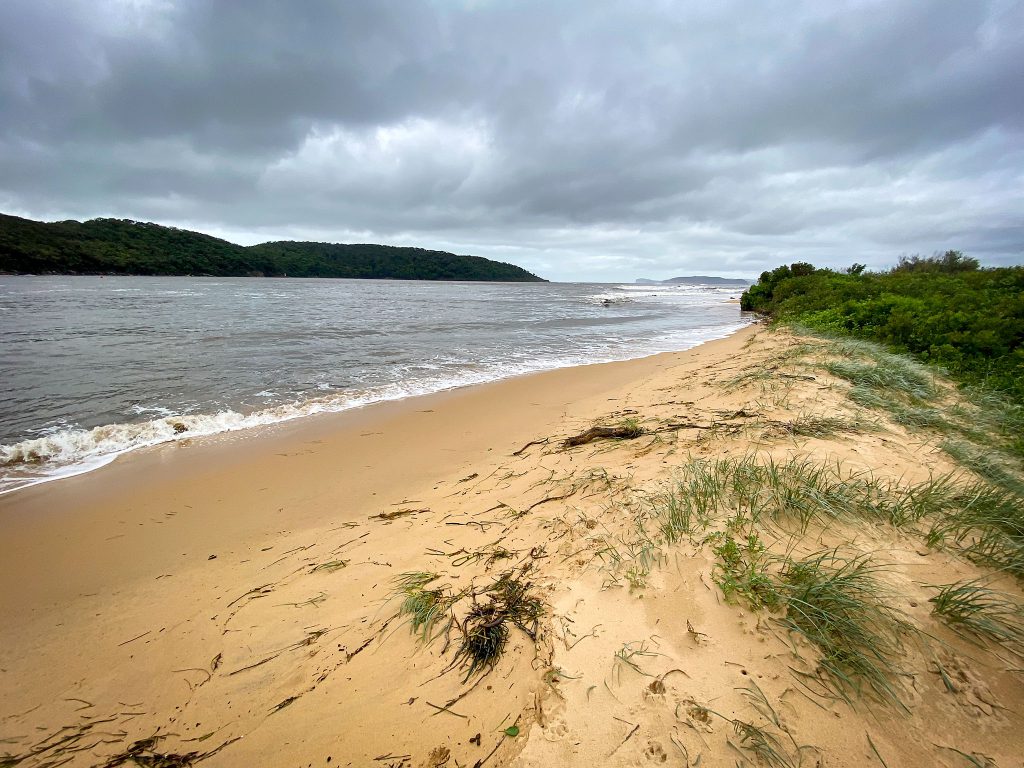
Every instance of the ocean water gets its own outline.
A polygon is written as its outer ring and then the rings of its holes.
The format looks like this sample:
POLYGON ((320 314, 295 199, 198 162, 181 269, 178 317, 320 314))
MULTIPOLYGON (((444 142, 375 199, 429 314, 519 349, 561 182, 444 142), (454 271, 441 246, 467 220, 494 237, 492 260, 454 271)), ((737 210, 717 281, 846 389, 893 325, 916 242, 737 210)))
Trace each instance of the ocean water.
POLYGON ((0 276, 0 493, 93 469, 132 449, 175 440, 264 425, 553 368, 634 358, 659 352, 683 350, 734 331, 751 321, 729 300, 739 297, 738 288, 583 284, 518 284, 292 279, 0 276))

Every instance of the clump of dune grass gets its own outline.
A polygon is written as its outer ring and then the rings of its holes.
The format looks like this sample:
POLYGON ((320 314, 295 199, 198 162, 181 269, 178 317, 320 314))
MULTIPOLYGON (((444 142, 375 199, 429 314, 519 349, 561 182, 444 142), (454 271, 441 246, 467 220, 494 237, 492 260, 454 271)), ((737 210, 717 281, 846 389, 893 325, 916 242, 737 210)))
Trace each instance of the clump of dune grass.
POLYGON ((893 392, 926 401, 935 398, 938 392, 935 382, 935 373, 926 366, 906 356, 891 352, 881 345, 870 342, 845 338, 830 339, 826 351, 843 359, 838 360, 832 359, 825 363, 824 368, 833 375, 849 381, 852 385, 884 392, 893 392))
POLYGON ((936 406, 925 403, 906 403, 897 397, 873 387, 858 384, 851 387, 847 394, 852 401, 863 407, 875 410, 883 410, 888 412, 894 422, 906 427, 928 429, 943 433, 947 433, 954 430, 954 426, 941 409, 936 406))
POLYGON ((827 339, 826 360, 820 364, 828 372, 851 383, 848 396, 857 404, 870 409, 886 411, 894 422, 908 428, 935 432, 948 438, 939 447, 952 458, 966 468, 1018 495, 1024 495, 1024 406, 1015 402, 1005 394, 982 386, 964 386, 960 388, 963 397, 951 399, 938 384, 944 372, 940 369, 924 365, 907 356, 894 353, 877 344, 858 340, 834 338, 805 329, 799 331, 827 339))
POLYGON ((891 522, 898 527, 919 521, 927 517, 934 517, 946 515, 958 507, 964 496, 963 488, 950 473, 936 476, 932 475, 926 480, 911 484, 898 486, 880 502, 880 509, 883 517, 888 517, 891 522))
POLYGON ((821 346, 820 342, 811 342, 804 341, 790 345, 774 354, 774 359, 780 363, 787 363, 803 359, 819 351, 821 346))
MULTIPOLYGON (((963 388, 963 399, 949 403, 938 396, 938 389, 927 382, 927 368, 904 358, 907 370, 894 372, 900 367, 892 363, 878 364, 854 360, 831 361, 824 366, 831 372, 854 383, 847 393, 851 400, 862 407, 886 412, 893 422, 912 430, 922 430, 945 437, 939 447, 958 463, 991 481, 1022 494, 1024 490, 1021 461, 1024 457, 1024 406, 1014 403, 1003 394, 979 387, 963 388)), ((886 353, 891 361, 900 357, 886 353)))
POLYGON ((985 579, 973 579, 940 586, 936 595, 928 601, 933 604, 932 613, 941 619, 953 629, 975 640, 992 640, 1019 655, 1024 655, 1024 606, 1008 594, 991 588, 985 579))
MULTIPOLYGON (((920 400, 921 391, 911 388, 906 392, 871 381, 860 380, 852 375, 846 377, 857 381, 849 396, 860 405, 887 411, 895 423, 914 429, 926 429, 943 436, 939 448, 959 465, 981 479, 975 482, 953 481, 947 476, 930 480, 931 488, 912 488, 880 495, 877 508, 898 525, 930 517, 933 521, 927 536, 929 545, 950 544, 974 562, 1009 571, 1024 578, 1024 469, 1020 461, 1024 446, 1024 408, 1013 403, 1001 394, 977 388, 967 390, 970 399, 947 406, 920 400)), ((844 361, 832 364, 848 373, 850 366, 861 364, 844 361)))
POLYGON ((860 434, 869 431, 873 431, 879 429, 877 425, 864 419, 856 417, 829 417, 812 414, 803 414, 784 425, 792 435, 809 437, 822 438, 844 433, 860 434))
POLYGON ((614 655, 612 673, 613 680, 617 683, 621 683, 621 679, 623 667, 628 667, 638 674, 648 677, 652 676, 640 667, 640 659, 657 657, 662 654, 649 650, 647 641, 627 641, 614 655))
POLYGON ((825 673, 822 683, 845 700, 852 703, 851 694, 872 693, 881 699, 900 704, 900 699, 892 681, 899 671, 897 660, 902 654, 902 638, 912 628, 904 616, 885 602, 886 592, 876 577, 883 569, 864 556, 845 559, 835 550, 826 550, 806 558, 787 562, 780 575, 780 588, 785 600, 785 625, 802 636, 820 652, 819 670, 825 673))
POLYGON ((656 517, 659 530, 667 544, 672 545, 678 542, 684 535, 692 539, 699 532, 706 529, 712 520, 710 514, 705 514, 700 504, 674 487, 656 500, 656 517))
POLYGON ((724 388, 729 391, 734 390, 755 382, 763 383, 771 380, 776 377, 776 368, 759 365, 750 368, 735 376, 723 382, 724 388))
POLYGON ((691 717, 706 722, 711 714, 731 723, 738 745, 727 736, 727 744, 745 758, 753 756, 758 765, 765 765, 774 768, 797 768, 804 764, 803 757, 806 751, 815 751, 814 747, 799 745, 757 684, 751 681, 746 688, 738 689, 765 722, 762 726, 743 719, 728 717, 704 706, 696 705, 690 709, 691 717))
POLYGON ((765 727, 760 727, 748 722, 738 719, 732 719, 733 731, 739 739, 739 748, 750 753, 758 760, 759 764, 769 766, 773 768, 798 768, 800 753, 798 749, 796 758, 791 757, 779 738, 765 727))
POLYGON ((941 372, 920 363, 907 356, 891 352, 882 345, 868 341, 834 336, 796 325, 794 331, 822 339, 825 343, 821 349, 825 358, 819 366, 834 376, 848 381, 852 385, 847 395, 857 404, 871 409, 888 411, 898 423, 908 426, 922 426, 946 431, 949 427, 948 421, 935 406, 940 394, 935 377, 941 372))
POLYGON ((650 573, 650 566, 642 561, 638 561, 633 563, 627 567, 623 575, 629 585, 630 590, 635 590, 642 589, 647 586, 647 579, 650 573))
POLYGON ((926 535, 928 546, 948 545, 953 547, 972 561, 1005 571, 1019 578, 1024 578, 1024 501, 1020 496, 986 482, 980 481, 956 487, 953 500, 944 513, 936 517, 926 535))
POLYGON ((862 473, 843 472, 839 465, 798 458, 779 461, 769 456, 760 461, 750 457, 738 461, 730 468, 731 480, 728 485, 731 495, 730 503, 737 509, 746 510, 753 523, 767 518, 776 523, 794 521, 803 531, 815 520, 822 522, 842 518, 881 519, 897 524, 904 522, 904 516, 899 509, 905 490, 893 483, 862 473))
POLYGON ((691 538, 701 531, 707 529, 718 512, 725 490, 725 482, 731 474, 731 464, 728 460, 710 461, 697 459, 689 462, 680 469, 676 480, 665 494, 655 500, 655 516, 660 532, 668 544, 675 544, 684 534, 691 538))
POLYGON ((936 393, 931 375, 920 367, 894 355, 878 360, 869 361, 845 360, 831 361, 825 365, 825 369, 834 376, 845 379, 854 385, 876 390, 900 392, 924 400, 933 398, 936 393))
POLYGON ((948 440, 941 443, 940 448, 960 464, 991 483, 1024 498, 1024 482, 1019 471, 1009 462, 1001 458, 998 452, 981 449, 961 441, 948 440))
POLYGON ((769 457, 760 464, 746 468, 739 484, 733 483, 740 503, 747 506, 754 521, 765 515, 776 522, 792 519, 796 519, 804 530, 814 518, 838 518, 850 509, 850 498, 845 484, 832 466, 796 458, 781 462, 769 457))
POLYGON ((692 460, 680 470, 668 505, 664 501, 654 511, 663 531, 693 537, 697 527, 725 526, 703 537, 716 554, 715 579, 727 599, 742 598, 751 608, 784 611, 783 622, 820 651, 820 684, 849 701, 853 694, 869 693, 886 700, 900 702, 893 681, 902 651, 902 637, 912 629, 902 613, 886 604, 887 593, 877 578, 883 569, 865 556, 845 558, 832 549, 801 559, 772 556, 752 527, 760 522, 793 520, 803 529, 815 519, 856 518, 887 521, 900 526, 952 505, 955 485, 947 476, 909 485, 883 481, 864 474, 844 473, 839 466, 798 459, 785 461, 749 456, 738 459, 692 460))
POLYGON ((947 545, 972 560, 1024 578, 1024 505, 1018 496, 985 480, 966 482, 961 475, 942 474, 914 483, 875 477, 869 473, 844 471, 841 465, 798 457, 780 461, 768 456, 751 456, 712 460, 694 458, 680 467, 669 490, 654 499, 649 519, 657 526, 658 544, 671 544, 686 536, 694 545, 710 544, 716 556, 714 579, 727 599, 742 599, 752 608, 782 611, 782 621, 820 650, 819 681, 829 692, 847 699, 862 692, 898 703, 899 698, 894 682, 904 638, 913 630, 902 613, 886 604, 887 595, 878 578, 882 569, 865 557, 842 557, 834 549, 796 560, 771 555, 755 531, 757 526, 791 524, 804 531, 813 521, 826 525, 834 519, 880 521, 902 528, 928 521, 926 536, 929 546, 947 545))
POLYGON ((706 528, 712 520, 725 514, 742 513, 755 523, 765 515, 777 520, 782 517, 794 514, 803 521, 821 512, 834 516, 839 513, 833 502, 827 467, 814 465, 798 458, 779 463, 770 457, 760 460, 752 455, 738 459, 722 459, 714 461, 695 458, 679 469, 671 498, 673 503, 659 510, 659 519, 671 542, 676 531, 692 533, 695 523, 706 528))
POLYGON ((646 526, 647 521, 643 515, 638 515, 634 522, 632 533, 624 538, 605 537, 605 546, 595 552, 595 556, 606 564, 603 568, 608 571, 609 577, 605 582, 604 587, 618 586, 622 577, 626 580, 631 591, 643 588, 647 583, 647 577, 654 566, 663 560, 664 556, 661 545, 665 541, 649 533, 646 526))
POLYGON ((434 637, 433 631, 436 624, 447 618, 449 627, 452 618, 451 609, 459 596, 452 593, 447 585, 428 588, 428 585, 440 578, 439 574, 428 572, 406 572, 395 578, 396 592, 404 599, 399 608, 399 616, 408 616, 412 633, 420 635, 426 642, 434 637))
POLYGON ((1006 451, 1018 460, 1024 459, 1024 405, 1014 402, 1006 394, 983 387, 968 387, 964 389, 964 400, 969 406, 957 405, 949 410, 955 415, 988 435, 997 435, 1003 438, 1006 451))
POLYGON ((674 482, 667 491, 654 499, 653 517, 666 543, 675 544, 683 535, 693 539, 719 519, 741 513, 754 524, 769 520, 774 523, 794 522, 803 530, 814 521, 825 522, 838 518, 882 521, 903 527, 929 515, 941 513, 955 506, 957 496, 952 478, 944 474, 912 485, 875 477, 867 473, 844 472, 839 465, 797 457, 782 461, 769 457, 748 456, 735 459, 692 459, 678 469, 674 482))
POLYGON ((816 348, 825 359, 818 361, 827 371, 853 384, 848 396, 862 406, 889 411, 897 423, 945 432, 957 432, 972 442, 984 445, 997 444, 1018 459, 1024 459, 1024 404, 1015 401, 1005 393, 983 385, 960 385, 960 401, 943 406, 939 382, 947 374, 943 369, 918 362, 909 355, 895 353, 879 343, 838 336, 791 322, 793 332, 821 341, 816 348))

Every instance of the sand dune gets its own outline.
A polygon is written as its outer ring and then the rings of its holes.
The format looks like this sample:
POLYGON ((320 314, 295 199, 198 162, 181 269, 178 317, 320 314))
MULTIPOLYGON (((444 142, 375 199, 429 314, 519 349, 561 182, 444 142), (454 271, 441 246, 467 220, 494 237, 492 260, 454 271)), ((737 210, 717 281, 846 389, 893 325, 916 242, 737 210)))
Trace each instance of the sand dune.
MULTIPOLYGON (((1012 646, 970 642, 931 615, 935 586, 991 574, 947 549, 927 547, 918 525, 895 526, 880 513, 917 484, 958 469, 930 441, 850 402, 847 385, 816 366, 826 350, 757 326, 685 353, 563 370, 281 427, 256 438, 233 436, 147 451, 90 474, 0 497, 6 547, 0 567, 0 682, 0 765, 408 766, 781 765, 825 766, 1018 765, 1024 751, 1022 662, 1012 646), (816 562, 828 573, 866 562, 867 601, 879 612, 868 628, 889 664, 881 677, 850 675, 849 657, 827 655, 795 617, 794 596, 816 562), (637 436, 566 447, 564 441, 596 424, 630 428, 637 436), (703 515, 692 511, 701 471, 726 479, 703 515), (838 502, 873 493, 879 517, 867 520, 838 502), (812 498, 795 479, 817 470, 834 494, 812 498), (774 498, 747 496, 767 471, 783 476, 774 498), (497 649, 497 662, 472 669, 473 654, 497 649)), ((1019 585, 1004 577, 992 584, 1020 600, 1019 585)))

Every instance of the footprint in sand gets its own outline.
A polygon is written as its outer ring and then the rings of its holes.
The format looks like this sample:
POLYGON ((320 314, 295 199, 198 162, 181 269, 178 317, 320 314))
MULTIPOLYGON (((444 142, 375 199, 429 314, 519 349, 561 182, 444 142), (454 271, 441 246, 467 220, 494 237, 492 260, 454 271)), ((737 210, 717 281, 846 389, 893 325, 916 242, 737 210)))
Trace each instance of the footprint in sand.
POLYGON ((667 754, 661 745, 661 744, 656 741, 649 741, 643 752, 644 756, 648 761, 656 763, 665 763, 667 760, 667 754))
POLYGON ((565 740, 568 736, 570 731, 565 719, 566 703, 557 693, 550 693, 538 695, 537 703, 539 716, 538 723, 542 729, 543 738, 547 741, 554 742, 565 740))
POLYGON ((451 756, 450 751, 446 746, 438 746, 430 752, 425 762, 421 763, 421 768, 441 768, 447 764, 451 756))
POLYGON ((676 711, 678 712, 680 708, 685 708, 688 718, 687 722, 695 730, 710 733, 714 732, 709 710, 692 699, 676 700, 676 711))
POLYGON ((952 686, 952 692, 956 697, 957 703, 975 715, 993 716, 1000 707, 995 697, 990 689, 979 676, 968 666, 962 658, 951 652, 941 654, 941 663, 945 676, 947 690, 952 686))

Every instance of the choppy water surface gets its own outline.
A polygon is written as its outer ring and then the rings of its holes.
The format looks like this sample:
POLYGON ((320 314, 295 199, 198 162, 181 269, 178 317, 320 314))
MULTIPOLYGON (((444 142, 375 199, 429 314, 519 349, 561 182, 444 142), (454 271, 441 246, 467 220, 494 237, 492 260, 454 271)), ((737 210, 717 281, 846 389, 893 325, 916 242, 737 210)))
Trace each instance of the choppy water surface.
POLYGON ((685 348, 726 335, 749 321, 729 299, 739 296, 736 288, 575 284, 499 284, 337 280, 102 277, 0 277, 0 492, 100 466, 126 450, 166 441, 251 427, 545 369, 630 358, 685 348))

